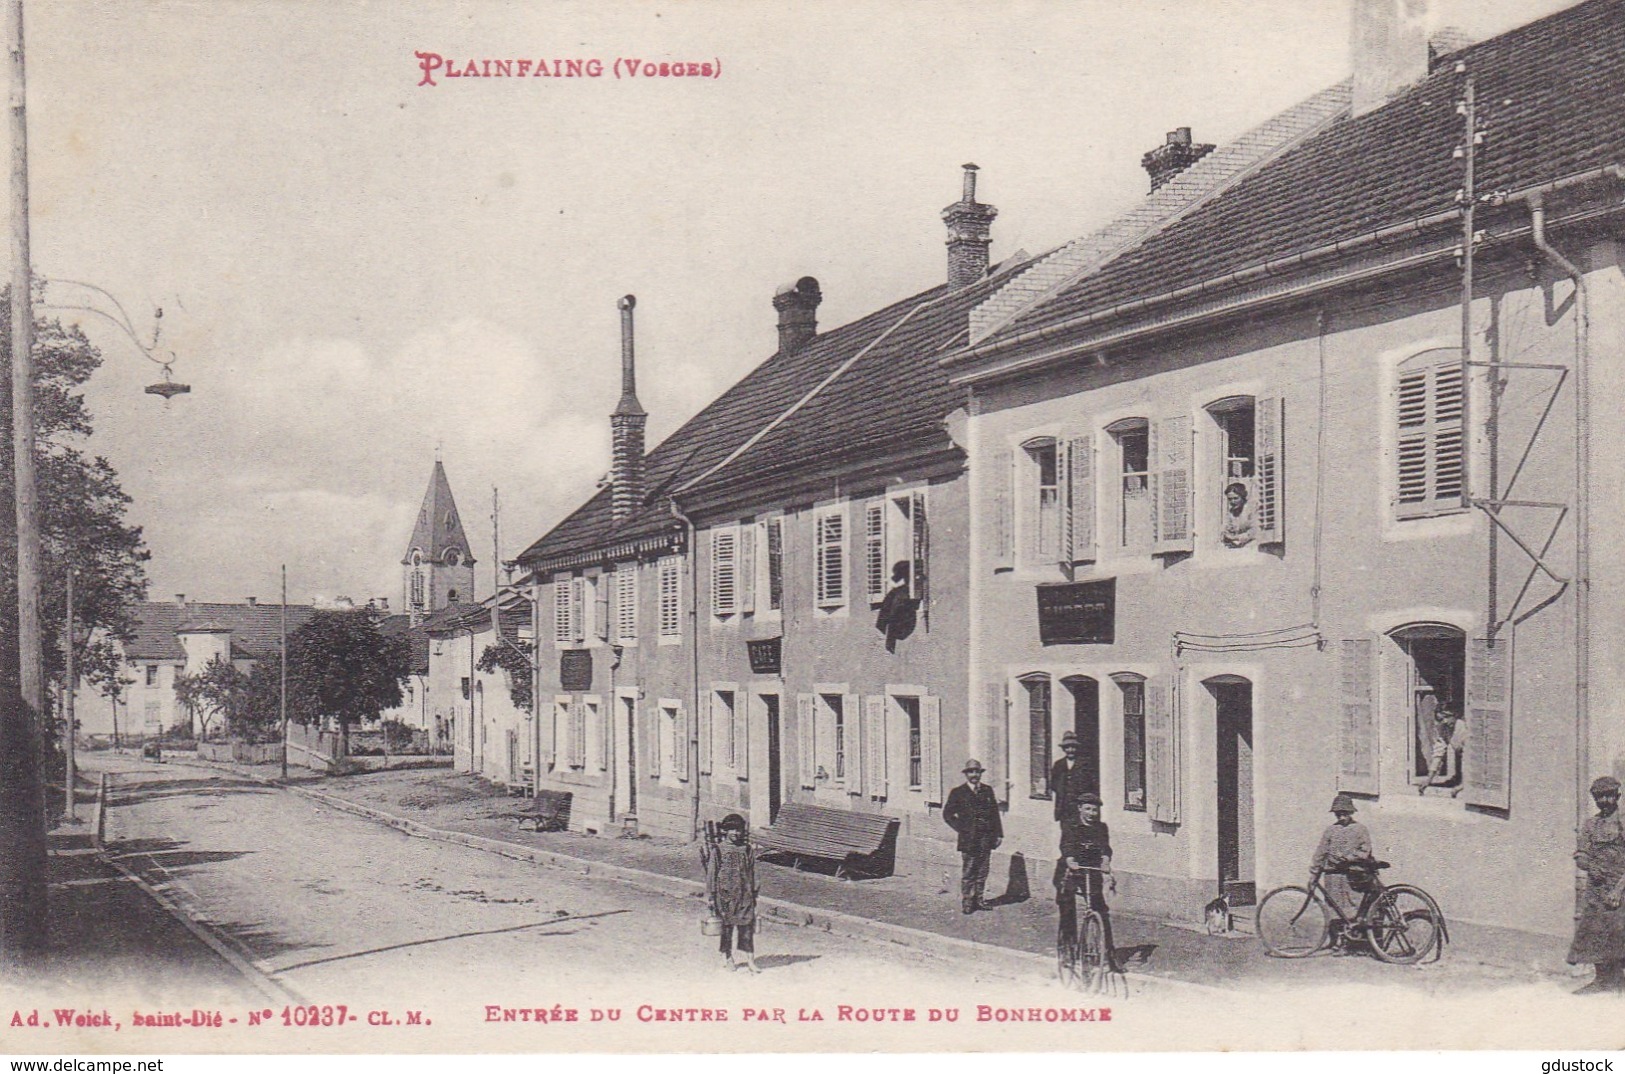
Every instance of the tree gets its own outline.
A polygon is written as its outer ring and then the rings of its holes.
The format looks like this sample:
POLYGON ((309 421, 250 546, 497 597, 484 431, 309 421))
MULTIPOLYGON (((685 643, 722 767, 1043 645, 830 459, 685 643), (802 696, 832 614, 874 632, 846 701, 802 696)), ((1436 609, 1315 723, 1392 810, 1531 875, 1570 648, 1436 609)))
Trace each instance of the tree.
POLYGON ((175 693, 178 702, 199 720, 197 737, 204 740, 208 737, 211 718, 219 716, 229 731, 234 732, 243 725, 247 699, 248 674, 236 668, 233 663, 216 655, 199 673, 176 676, 175 693))
POLYGON ((526 713, 532 713, 533 692, 531 666, 522 649, 505 639, 500 642, 489 644, 483 651, 476 666, 479 671, 489 673, 499 668, 504 672, 511 700, 517 709, 526 713))
POLYGON ((373 614, 364 609, 317 612, 288 638, 288 704, 290 717, 306 727, 330 716, 339 724, 344 752, 347 756, 350 725, 377 721, 382 711, 402 704, 402 687, 410 675, 410 648, 404 636, 388 637, 378 632, 373 614))

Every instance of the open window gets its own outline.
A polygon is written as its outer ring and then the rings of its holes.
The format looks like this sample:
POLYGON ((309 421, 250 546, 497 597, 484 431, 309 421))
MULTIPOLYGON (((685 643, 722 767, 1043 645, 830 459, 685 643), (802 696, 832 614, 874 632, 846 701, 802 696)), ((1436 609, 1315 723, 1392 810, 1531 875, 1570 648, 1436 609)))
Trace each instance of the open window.
POLYGON ((1118 547, 1125 552, 1147 552, 1151 550, 1154 532, 1150 458, 1150 425, 1146 419, 1132 418, 1115 423, 1107 429, 1115 448, 1118 474, 1116 504, 1117 523, 1115 536, 1118 547))
POLYGON ((1123 807, 1126 811, 1145 812, 1147 807, 1146 800, 1147 775, 1146 766, 1146 706, 1145 679, 1140 676, 1126 673, 1112 676, 1119 690, 1122 709, 1123 743, 1123 780, 1124 796, 1123 807))
POLYGON ((1466 690, 1467 639, 1461 630, 1444 624, 1414 624, 1392 632, 1390 636, 1402 655, 1403 691, 1400 701, 1405 715, 1407 752, 1407 782, 1423 788, 1441 788, 1455 795, 1463 788, 1463 755, 1469 731, 1463 704, 1466 690))
POLYGON ((1047 675, 1035 674, 1022 677, 1020 682, 1025 694, 1028 721, 1029 797, 1036 799, 1050 798, 1049 773, 1053 751, 1052 724, 1053 698, 1051 678, 1047 675))

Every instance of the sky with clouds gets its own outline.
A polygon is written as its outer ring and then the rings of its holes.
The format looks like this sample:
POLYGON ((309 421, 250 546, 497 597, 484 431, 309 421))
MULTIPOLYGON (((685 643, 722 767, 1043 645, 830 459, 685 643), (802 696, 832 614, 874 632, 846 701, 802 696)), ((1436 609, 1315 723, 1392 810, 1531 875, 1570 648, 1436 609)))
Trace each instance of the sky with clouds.
MULTIPOLYGON (((992 257, 1044 250, 1097 227, 1145 193, 1140 157, 1177 125, 1221 143, 1348 73, 1348 0, 1079 0, 1043 2, 599 3, 204 0, 34 0, 26 15, 33 250, 37 272, 54 281, 87 280, 117 295, 143 333, 162 306, 162 346, 193 393, 166 405, 140 390, 158 371, 104 322, 73 313, 107 356, 87 395, 99 424, 94 446, 118 467, 150 544, 154 598, 274 599, 286 563, 291 598, 400 596, 399 564, 438 449, 490 591, 492 487, 502 492, 501 556, 510 559, 591 493, 608 464, 607 415, 618 397, 618 296, 637 294, 639 385, 652 445, 774 350, 773 289, 809 273, 822 282, 821 326, 829 328, 939 281, 946 265, 939 209, 958 197, 961 163, 981 165, 980 198, 999 207, 992 257), (721 62, 720 78, 444 78, 424 87, 418 51, 454 57, 721 62)), ((1433 0, 1433 20, 1484 37, 1566 5, 1562 0, 1433 0)), ((86 293, 62 281, 47 285, 48 304, 81 305, 86 293)))

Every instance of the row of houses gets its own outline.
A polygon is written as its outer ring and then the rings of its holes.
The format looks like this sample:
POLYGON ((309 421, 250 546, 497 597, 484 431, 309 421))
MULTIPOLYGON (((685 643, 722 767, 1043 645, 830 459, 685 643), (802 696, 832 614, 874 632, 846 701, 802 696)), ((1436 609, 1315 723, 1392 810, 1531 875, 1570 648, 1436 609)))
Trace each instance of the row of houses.
POLYGON ((1571 839, 1593 775, 1625 772, 1625 604, 1625 459, 1596 445, 1621 441, 1625 384, 1621 214, 1625 207, 1625 3, 1592 0, 1475 46, 1427 39, 1409 2, 1356 0, 1355 74, 1222 146, 1197 145, 1183 128, 1145 157, 1153 192, 1121 218, 1052 251, 991 261, 995 208, 978 200, 975 166, 941 216, 948 232, 944 281, 839 327, 820 329, 818 280, 807 276, 773 294, 778 350, 651 451, 636 386, 635 298, 622 298, 622 394, 612 413, 609 482, 517 557, 518 582, 492 607, 444 609, 427 618, 429 687, 461 768, 522 787, 571 793, 573 827, 694 838, 704 820, 739 811, 760 828, 792 801, 897 818, 899 871, 930 876, 956 859, 940 807, 966 756, 983 760, 1006 815, 1003 849, 1038 878, 1056 851, 1049 769, 1068 730, 1107 806, 1126 905, 1191 919, 1219 892, 1238 905, 1303 874, 1334 792, 1353 794, 1384 858, 1439 897, 1454 921, 1556 937, 1573 914, 1571 839), (481 655, 505 647, 525 652, 524 664, 480 671, 481 655), (514 677, 530 671, 531 710, 515 702, 514 677))

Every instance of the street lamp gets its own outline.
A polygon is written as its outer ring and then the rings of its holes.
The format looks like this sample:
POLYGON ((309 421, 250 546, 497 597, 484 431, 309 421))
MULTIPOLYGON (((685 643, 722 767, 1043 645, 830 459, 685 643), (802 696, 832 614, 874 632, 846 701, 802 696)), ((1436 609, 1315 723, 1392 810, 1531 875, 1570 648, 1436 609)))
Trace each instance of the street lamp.
POLYGON ((154 310, 154 325, 150 342, 143 342, 135 330, 134 324, 122 305, 112 293, 94 284, 76 280, 52 279, 46 283, 84 288, 101 296, 117 311, 117 316, 93 305, 45 303, 45 309, 90 313, 103 319, 117 327, 146 358, 162 368, 163 380, 144 387, 144 393, 162 396, 167 404, 176 395, 191 393, 190 385, 173 381, 171 366, 176 355, 170 351, 167 358, 158 353, 163 313, 162 307, 154 310))

